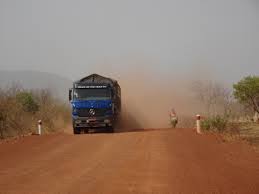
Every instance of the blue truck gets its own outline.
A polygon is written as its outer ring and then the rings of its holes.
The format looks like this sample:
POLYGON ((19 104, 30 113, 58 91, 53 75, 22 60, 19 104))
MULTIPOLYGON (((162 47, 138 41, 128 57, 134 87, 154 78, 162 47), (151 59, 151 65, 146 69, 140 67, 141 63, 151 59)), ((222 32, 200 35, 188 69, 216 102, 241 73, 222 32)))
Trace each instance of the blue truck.
POLYGON ((89 129, 100 130, 104 129, 108 132, 114 132, 114 127, 115 127, 121 111, 121 89, 117 81, 113 79, 109 78, 97 74, 93 74, 76 81, 73 84, 73 88, 69 89, 69 100, 71 104, 72 110, 72 118, 73 130, 74 134, 79 134, 82 132, 89 133, 89 129))

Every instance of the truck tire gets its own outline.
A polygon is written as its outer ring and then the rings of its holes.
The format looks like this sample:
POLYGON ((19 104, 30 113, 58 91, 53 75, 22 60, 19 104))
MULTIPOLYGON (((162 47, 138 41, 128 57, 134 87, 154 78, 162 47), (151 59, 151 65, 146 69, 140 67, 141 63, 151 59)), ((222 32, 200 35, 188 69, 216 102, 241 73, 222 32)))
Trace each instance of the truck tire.
POLYGON ((80 134, 80 130, 77 128, 73 128, 73 133, 76 134, 80 134))
POLYGON ((114 133, 114 128, 112 127, 108 127, 107 130, 108 133, 114 133))

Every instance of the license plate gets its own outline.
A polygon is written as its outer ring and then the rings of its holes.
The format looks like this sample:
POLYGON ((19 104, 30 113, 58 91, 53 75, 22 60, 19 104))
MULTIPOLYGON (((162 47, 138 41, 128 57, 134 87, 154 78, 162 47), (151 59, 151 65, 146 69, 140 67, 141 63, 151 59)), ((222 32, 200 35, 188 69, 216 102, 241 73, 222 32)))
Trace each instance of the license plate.
POLYGON ((92 122, 96 121, 96 118, 92 118, 87 120, 88 122, 92 122))

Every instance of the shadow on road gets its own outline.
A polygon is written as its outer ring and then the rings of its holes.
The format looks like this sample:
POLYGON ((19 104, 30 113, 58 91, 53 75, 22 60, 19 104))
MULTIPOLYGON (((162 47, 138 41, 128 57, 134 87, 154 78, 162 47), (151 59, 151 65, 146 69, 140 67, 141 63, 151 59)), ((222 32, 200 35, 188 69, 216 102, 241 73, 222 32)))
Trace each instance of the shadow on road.
MULTIPOLYGON (((164 129, 143 129, 145 128, 139 129, 123 129, 115 128, 113 133, 124 133, 137 132, 146 132, 153 131, 162 130, 166 130, 164 129)), ((97 129, 89 129, 88 133, 82 133, 85 134, 97 134, 101 133, 108 134, 113 132, 108 131, 106 128, 99 128, 97 129)))

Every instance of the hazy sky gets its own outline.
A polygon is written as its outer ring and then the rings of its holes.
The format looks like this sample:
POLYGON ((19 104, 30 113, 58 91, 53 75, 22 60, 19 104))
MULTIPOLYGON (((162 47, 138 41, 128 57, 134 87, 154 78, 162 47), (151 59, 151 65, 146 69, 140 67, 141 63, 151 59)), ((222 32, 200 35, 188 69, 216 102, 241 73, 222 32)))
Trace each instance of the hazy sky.
POLYGON ((33 70, 56 73, 74 79, 86 74, 94 72, 112 75, 118 75, 132 67, 137 69, 141 66, 150 72, 169 77, 176 74, 183 76, 199 75, 197 68, 216 78, 231 81, 236 80, 247 74, 259 74, 259 0, 253 0, 80 0, 0 0, 0 70, 33 70))

